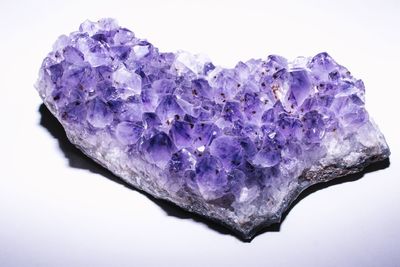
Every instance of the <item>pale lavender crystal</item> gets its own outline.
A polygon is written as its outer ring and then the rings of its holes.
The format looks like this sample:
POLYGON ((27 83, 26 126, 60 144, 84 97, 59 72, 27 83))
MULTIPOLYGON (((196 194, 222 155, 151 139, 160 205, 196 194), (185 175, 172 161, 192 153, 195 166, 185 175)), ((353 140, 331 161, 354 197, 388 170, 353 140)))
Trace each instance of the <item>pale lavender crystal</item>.
POLYGON ((364 83, 354 78, 346 68, 338 64, 325 52, 310 58, 299 58, 291 62, 279 56, 269 56, 265 59, 253 59, 239 63, 232 69, 218 67, 201 57, 182 52, 165 54, 145 40, 135 37, 134 33, 117 25, 113 19, 103 19, 96 23, 85 21, 76 32, 58 38, 53 50, 43 61, 37 88, 46 105, 63 125, 70 140, 85 153, 126 181, 158 198, 169 200, 183 208, 210 218, 229 227, 245 238, 251 238, 259 228, 279 221, 282 214, 301 191, 313 184, 359 171, 372 162, 386 159, 390 153, 383 136, 366 111, 364 104, 364 83))

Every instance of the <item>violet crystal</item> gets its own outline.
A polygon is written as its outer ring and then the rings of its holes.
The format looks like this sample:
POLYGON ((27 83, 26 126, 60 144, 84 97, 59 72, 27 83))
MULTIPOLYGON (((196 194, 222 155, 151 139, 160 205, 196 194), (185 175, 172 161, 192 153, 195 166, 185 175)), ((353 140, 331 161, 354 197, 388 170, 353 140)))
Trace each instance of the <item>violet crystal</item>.
POLYGON ((45 104, 64 127, 70 141, 90 157, 130 184, 158 198, 168 200, 185 209, 226 225, 244 238, 251 238, 261 227, 278 222, 293 200, 306 188, 314 184, 359 171, 370 163, 388 158, 390 152, 382 134, 365 109, 364 100, 365 91, 363 82, 353 77, 347 69, 337 63, 325 52, 310 58, 299 58, 289 62, 283 57, 272 55, 264 59, 253 59, 239 63, 233 68, 220 68, 202 57, 183 52, 171 53, 161 52, 146 40, 137 38, 132 31, 119 27, 113 19, 103 19, 98 22, 85 21, 77 31, 59 38, 41 66, 37 89, 45 104))

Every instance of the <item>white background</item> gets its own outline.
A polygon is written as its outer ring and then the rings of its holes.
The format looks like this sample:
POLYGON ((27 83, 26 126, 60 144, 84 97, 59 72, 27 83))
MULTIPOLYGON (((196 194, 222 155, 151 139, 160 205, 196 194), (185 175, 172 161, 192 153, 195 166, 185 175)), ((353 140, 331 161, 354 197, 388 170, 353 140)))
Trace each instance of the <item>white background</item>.
POLYGON ((400 58, 400 1, 394 1, 201 1, 71 1, 2 1, 0 5, 0 74, 1 80, 0 125, 0 266, 272 266, 400 266, 400 140, 399 98, 400 58), (75 31, 84 19, 96 20, 103 17, 116 17, 121 25, 148 39, 163 51, 182 49, 196 53, 206 53, 217 65, 232 66, 238 61, 277 53, 291 59, 298 55, 310 56, 326 50, 340 63, 349 68, 355 76, 364 80, 367 90, 367 107, 385 135, 392 151, 390 167, 365 174, 362 178, 335 185, 316 191, 299 202, 286 217, 279 230, 266 232, 258 236, 251 243, 245 243, 170 206, 153 200, 142 194, 112 180, 112 176, 92 163, 67 144, 47 113, 39 111, 41 102, 33 86, 42 60, 59 34, 75 31))

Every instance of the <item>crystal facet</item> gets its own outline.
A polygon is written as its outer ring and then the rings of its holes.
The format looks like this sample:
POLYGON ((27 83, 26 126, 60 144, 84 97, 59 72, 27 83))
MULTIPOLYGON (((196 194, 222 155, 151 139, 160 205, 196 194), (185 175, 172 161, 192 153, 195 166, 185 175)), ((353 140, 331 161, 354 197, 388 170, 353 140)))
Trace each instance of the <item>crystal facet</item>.
POLYGON ((129 30, 119 27, 113 19, 103 19, 97 22, 85 21, 76 32, 61 36, 43 62, 36 88, 46 105, 62 124, 70 140, 85 153, 130 184, 156 197, 170 201, 183 208, 224 224, 245 238, 251 238, 260 227, 277 222, 293 200, 306 188, 314 184, 359 171, 372 162, 387 158, 390 152, 382 134, 365 109, 365 90, 363 82, 353 77, 347 69, 337 63, 325 52, 310 58, 298 58, 292 61, 272 55, 264 59, 253 59, 239 63, 233 68, 217 67, 207 59, 184 52, 170 53, 161 52, 146 40, 138 38, 129 30))

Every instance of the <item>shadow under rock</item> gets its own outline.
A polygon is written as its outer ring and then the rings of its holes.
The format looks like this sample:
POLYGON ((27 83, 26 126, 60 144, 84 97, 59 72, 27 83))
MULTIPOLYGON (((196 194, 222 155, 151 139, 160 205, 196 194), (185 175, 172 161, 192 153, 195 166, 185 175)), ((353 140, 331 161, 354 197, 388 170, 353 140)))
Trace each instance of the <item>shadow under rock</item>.
POLYGON ((282 223, 290 212, 302 199, 315 192, 334 185, 355 181, 363 177, 367 173, 387 168, 390 164, 390 160, 386 159, 382 161, 373 163, 360 172, 334 179, 330 181, 313 185, 302 192, 292 203, 283 215, 280 223, 276 223, 262 228, 250 240, 243 239, 224 226, 205 217, 186 211, 175 204, 165 200, 158 199, 147 193, 130 185, 108 170, 91 159, 77 148, 69 141, 63 128, 59 121, 54 117, 44 104, 41 104, 39 108, 40 118, 40 125, 48 130, 51 135, 58 140, 59 146, 64 155, 68 160, 70 167, 87 170, 94 173, 99 174, 130 189, 134 190, 143 194, 161 208, 167 215, 183 219, 190 219, 204 224, 211 229, 225 235, 233 235, 240 240, 246 242, 250 242, 258 235, 268 232, 278 232, 282 223))

